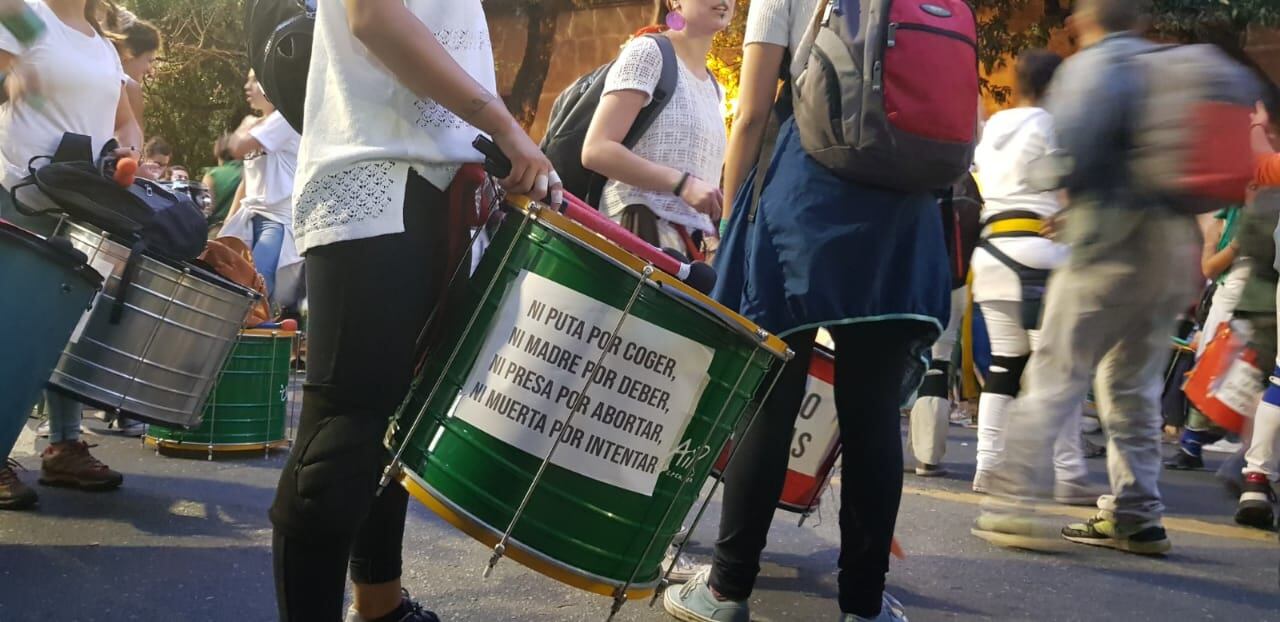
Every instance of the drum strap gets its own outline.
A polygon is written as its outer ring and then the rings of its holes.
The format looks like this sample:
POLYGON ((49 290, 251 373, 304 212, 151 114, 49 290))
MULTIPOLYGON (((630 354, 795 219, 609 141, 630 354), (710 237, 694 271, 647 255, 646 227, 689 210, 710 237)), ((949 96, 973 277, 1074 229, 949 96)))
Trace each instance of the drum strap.
POLYGON ((121 321, 126 305, 126 299, 131 288, 132 282, 141 266, 143 255, 147 250, 146 241, 139 238, 131 247, 129 257, 122 272, 118 288, 114 296, 114 301, 109 316, 109 324, 118 325, 121 321))

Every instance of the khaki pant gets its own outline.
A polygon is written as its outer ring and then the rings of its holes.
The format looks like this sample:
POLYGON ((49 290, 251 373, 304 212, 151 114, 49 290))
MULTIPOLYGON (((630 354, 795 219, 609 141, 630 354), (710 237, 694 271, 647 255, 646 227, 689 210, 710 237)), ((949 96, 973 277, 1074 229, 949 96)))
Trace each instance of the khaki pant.
POLYGON ((1074 416, 1089 387, 1091 373, 1096 373, 1095 385, 1099 413, 1108 441, 1107 460, 1116 521, 1128 528, 1160 520, 1163 508, 1157 482, 1161 469, 1161 426, 1160 399, 1164 369, 1171 351, 1169 341, 1179 309, 1189 304, 1199 272, 1196 262, 1199 237, 1191 218, 1158 209, 1126 210, 1083 207, 1070 210, 1066 233, 1073 247, 1071 260, 1050 278, 1041 341, 1025 372, 1022 396, 1014 402, 1009 423, 1007 464, 995 485, 1000 492, 1038 498, 1050 497, 1053 484, 1053 445, 1059 429, 1074 416))

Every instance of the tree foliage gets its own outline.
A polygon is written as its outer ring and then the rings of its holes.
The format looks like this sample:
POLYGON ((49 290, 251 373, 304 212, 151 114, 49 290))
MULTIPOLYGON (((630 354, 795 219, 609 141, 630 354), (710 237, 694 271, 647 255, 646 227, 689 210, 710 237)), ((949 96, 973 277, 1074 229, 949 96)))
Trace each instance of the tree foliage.
POLYGON ((242 88, 248 69, 247 51, 243 29, 241 0, 126 0, 119 3, 158 27, 165 39, 161 63, 157 64, 155 75, 145 83, 146 108, 144 126, 147 137, 162 136, 175 148, 174 163, 186 165, 194 170, 214 163, 212 145, 220 134, 234 128, 249 111, 242 88))
MULTIPOLYGON (((1244 38, 1250 25, 1280 25, 1280 3, 1276 0, 1154 0, 1155 16, 1154 30, 1157 36, 1181 42, 1204 42, 1217 44, 1238 58, 1243 58, 1244 38)), ((1000 68, 1024 49, 1045 46, 1054 32, 1064 27, 1073 0, 972 0, 979 15, 979 40, 980 62, 988 74, 1000 68), (1026 19, 1031 20, 1025 27, 1015 28, 1014 24, 1021 26, 1026 19), (1043 9, 1032 13, 1041 3, 1043 9)), ((984 87, 1001 103, 1009 96, 1008 89, 985 83, 984 87)))

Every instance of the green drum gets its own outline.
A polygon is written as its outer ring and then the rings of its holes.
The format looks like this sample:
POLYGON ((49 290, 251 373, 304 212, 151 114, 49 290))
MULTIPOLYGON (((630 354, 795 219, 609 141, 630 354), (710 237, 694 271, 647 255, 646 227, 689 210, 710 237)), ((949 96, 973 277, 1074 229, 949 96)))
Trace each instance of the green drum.
POLYGON ((212 393, 205 406, 201 426, 191 429, 174 428, 155 425, 148 426, 147 442, 161 449, 221 452, 266 450, 286 446, 287 392, 294 332, 269 329, 252 329, 242 331, 218 378, 212 393))
POLYGON ((414 497, 453 524, 496 550, 490 566, 503 554, 565 583, 621 600, 651 595, 660 578, 660 562, 698 496, 713 462, 777 361, 789 355, 784 343, 745 320, 566 217, 523 199, 514 201, 473 277, 450 288, 438 340, 389 428, 386 441, 396 458, 389 469, 414 497))

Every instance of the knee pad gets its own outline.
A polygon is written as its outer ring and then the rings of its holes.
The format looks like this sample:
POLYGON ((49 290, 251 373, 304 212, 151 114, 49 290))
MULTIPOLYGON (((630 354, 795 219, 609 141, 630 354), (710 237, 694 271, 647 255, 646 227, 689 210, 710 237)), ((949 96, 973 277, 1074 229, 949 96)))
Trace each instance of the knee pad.
POLYGON ((984 391, 988 393, 1016 397, 1020 390, 1020 383, 1023 372, 1030 356, 1026 355, 1013 357, 993 355, 984 391))
POLYGON ((929 369, 926 373, 918 391, 918 397, 931 397, 944 398, 948 397, 950 362, 945 360, 935 359, 930 363, 929 369))

